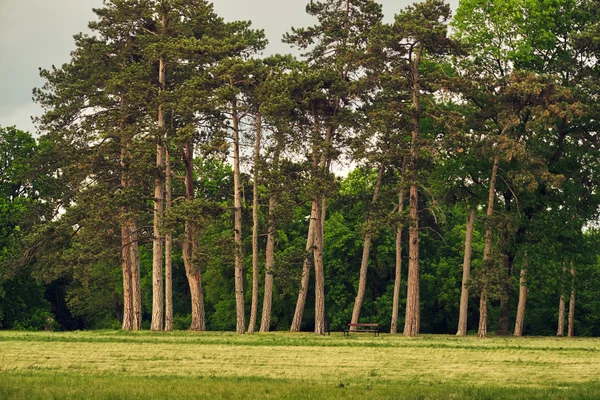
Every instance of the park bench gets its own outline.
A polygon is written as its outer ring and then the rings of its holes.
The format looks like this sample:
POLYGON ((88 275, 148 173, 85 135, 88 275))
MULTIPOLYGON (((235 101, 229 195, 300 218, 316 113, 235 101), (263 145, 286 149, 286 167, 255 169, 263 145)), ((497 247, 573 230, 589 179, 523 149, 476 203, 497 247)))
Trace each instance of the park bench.
POLYGON ((349 335, 350 332, 357 333, 374 333, 376 337, 380 332, 380 327, 378 323, 348 323, 347 327, 344 331, 344 335, 349 335))

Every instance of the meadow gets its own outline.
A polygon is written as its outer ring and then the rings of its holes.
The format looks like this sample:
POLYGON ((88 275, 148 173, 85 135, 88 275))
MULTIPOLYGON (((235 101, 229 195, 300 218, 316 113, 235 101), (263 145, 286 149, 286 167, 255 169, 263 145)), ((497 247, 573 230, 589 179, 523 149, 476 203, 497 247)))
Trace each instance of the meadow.
POLYGON ((600 340, 592 338, 546 338, 536 337, 514 338, 495 337, 487 338, 424 335, 414 338, 386 335, 376 337, 366 334, 319 336, 308 334, 277 333, 241 335, 231 333, 87 331, 83 332, 26 332, 0 331, 0 399, 57 399, 252 398, 395 398, 421 399, 453 398, 457 399, 546 398, 600 398, 600 340))

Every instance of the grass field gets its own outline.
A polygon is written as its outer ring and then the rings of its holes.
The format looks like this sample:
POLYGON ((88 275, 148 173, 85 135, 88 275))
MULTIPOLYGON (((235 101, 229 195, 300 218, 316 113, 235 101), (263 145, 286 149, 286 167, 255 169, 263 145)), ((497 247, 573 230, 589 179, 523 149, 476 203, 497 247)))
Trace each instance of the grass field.
POLYGON ((71 398, 92 399, 149 398, 416 398, 494 399, 501 398, 600 398, 600 339, 538 338, 484 338, 422 335, 417 338, 383 335, 379 337, 358 333, 345 338, 340 332, 324 337, 308 334, 273 333, 237 336, 231 333, 203 333, 181 332, 170 333, 95 331, 60 333, 0 332, 0 399, 71 398))

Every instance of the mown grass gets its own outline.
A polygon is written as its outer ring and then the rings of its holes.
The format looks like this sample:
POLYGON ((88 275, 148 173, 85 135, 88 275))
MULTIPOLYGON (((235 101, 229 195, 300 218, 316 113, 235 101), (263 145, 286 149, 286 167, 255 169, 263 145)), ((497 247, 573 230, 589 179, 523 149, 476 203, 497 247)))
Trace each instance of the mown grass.
POLYGON ((0 398, 90 398, 103 399, 126 398, 365 398, 520 398, 600 398, 600 339, 534 338, 484 338, 422 335, 418 338, 384 335, 379 337, 357 334, 345 337, 339 333, 321 337, 310 334, 272 333, 241 336, 229 333, 207 333, 177 332, 171 333, 96 331, 57 333, 0 332, 0 398))

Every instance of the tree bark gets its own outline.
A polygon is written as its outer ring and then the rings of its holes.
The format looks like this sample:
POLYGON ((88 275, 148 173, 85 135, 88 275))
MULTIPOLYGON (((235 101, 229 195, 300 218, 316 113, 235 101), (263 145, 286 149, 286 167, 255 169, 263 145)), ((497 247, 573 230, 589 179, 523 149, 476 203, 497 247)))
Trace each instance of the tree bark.
MULTIPOLYGON (((165 235, 165 328, 164 326, 165 331, 173 331, 173 312, 172 277, 172 247, 173 243, 172 236, 170 232, 165 235)), ((165 210, 168 214, 172 205, 171 180, 171 173, 170 146, 168 142, 165 151, 166 168, 165 181, 165 210)))
MULTIPOLYGON (((395 274, 393 298, 392 315, 390 333, 395 335, 397 332, 397 328, 399 309, 400 290, 401 278, 402 249, 401 246, 403 224, 399 224, 396 231, 395 244, 395 274)), ((404 197, 402 183, 398 195, 399 199, 398 208, 398 213, 401 215, 403 211, 404 203, 404 197)))
MULTIPOLYGON (((132 264, 130 247, 132 244, 129 227, 130 223, 130 219, 127 214, 128 210, 124 204, 121 209, 122 216, 121 235, 121 262, 123 281, 123 304, 124 308, 123 313, 122 330, 134 330, 134 317, 132 279, 131 268, 132 264)), ((120 127, 122 137, 121 140, 121 150, 120 154, 122 171, 121 172, 121 188, 124 193, 129 187, 128 176, 128 150, 130 146, 130 141, 125 135, 125 104, 122 97, 121 104, 123 111, 123 116, 121 120, 120 127)))
POLYGON ((315 321, 314 334, 325 334, 325 312, 324 279, 323 250, 323 229, 321 225, 322 218, 319 206, 319 199, 316 195, 313 203, 317 204, 317 208, 315 222, 315 226, 313 230, 314 240, 313 238, 314 246, 313 254, 315 271, 315 321))
POLYGON ((557 336, 561 337, 564 336, 565 316, 565 303, 564 288, 565 284, 564 281, 564 277, 566 274, 566 265, 563 264, 563 280, 561 288, 561 292, 559 302, 559 310, 558 321, 557 336))
POLYGON ((372 199, 371 208, 367 220, 367 228, 365 233, 361 263, 358 290, 354 305, 352 316, 351 323, 357 324, 359 320, 360 312, 366 289, 367 272, 372 234, 373 210, 377 201, 381 187, 384 169, 383 163, 379 167, 377 180, 372 199))
POLYGON ((128 222, 128 226, 130 245, 129 244, 131 281, 132 289, 133 315, 134 316, 132 329, 136 330, 141 330, 142 326, 142 307, 141 296, 140 273, 139 260, 138 239, 136 222, 131 218, 128 222))
POLYGON ((492 234, 493 234, 491 221, 489 220, 493 214, 495 193, 495 186, 497 177, 497 173, 499 165, 499 157, 496 155, 494 159, 488 197, 488 205, 486 215, 489 219, 486 222, 486 229, 483 261, 484 261, 483 269, 481 278, 482 282, 482 287, 480 297, 480 313, 478 333, 478 337, 482 338, 487 336, 487 307, 488 285, 488 279, 487 270, 492 260, 491 250, 492 240, 492 234))
POLYGON ((576 298, 575 285, 575 268, 573 262, 571 262, 571 272, 572 284, 570 300, 569 305, 568 326, 568 330, 567 337, 574 337, 574 324, 575 302, 576 298))
POLYGON ((241 334, 245 333, 245 317, 244 302, 243 279, 242 235, 242 216, 241 201, 240 178, 239 124, 235 100, 233 100, 233 114, 232 118, 234 139, 233 137, 234 153, 234 231, 235 253, 234 265, 235 273, 236 320, 236 333, 241 334))
POLYGON ((412 121, 411 144, 410 169, 412 182, 410 187, 409 196, 409 215, 410 219, 409 236, 409 257, 407 287, 407 297, 405 319, 404 336, 415 336, 419 333, 420 325, 419 262, 419 239, 418 208, 418 190, 416 182, 417 176, 418 146, 420 113, 420 80, 418 71, 421 59, 423 49, 421 44, 419 44, 416 51, 415 59, 412 64, 412 121))
MULTIPOLYGON (((182 249, 184 265, 190 291, 192 313, 191 323, 189 329, 193 331, 206 331, 204 304, 202 285, 201 272, 200 267, 194 263, 194 256, 198 247, 197 228, 196 222, 190 216, 186 216, 184 232, 184 240, 182 249)), ((194 198, 193 171, 193 143, 191 138, 186 144, 182 152, 182 156, 185 167, 185 177, 186 203, 191 204, 194 198)))
MULTIPOLYGON (((273 290, 273 278, 274 256, 276 225, 275 217, 276 199, 275 195, 272 192, 269 198, 268 227, 265 261, 265 279, 263 305, 261 320, 260 332, 268 332, 270 329, 272 302, 273 290)), ((275 151, 272 163, 273 167, 277 167, 279 162, 279 143, 275 151)))
POLYGON ((256 125, 256 133, 254 155, 254 170, 253 193, 253 209, 252 216, 253 220, 252 243, 252 294, 250 319, 248 329, 248 333, 254 333, 256 325, 258 306, 259 287, 258 281, 259 277, 258 268, 258 209, 259 205, 258 192, 259 166, 260 160, 260 151, 262 120, 262 115, 258 111, 256 125))
POLYGON ((527 271, 526 268, 522 268, 520 276, 520 283, 519 300, 517 309, 517 313, 514 332, 514 336, 518 337, 522 336, 524 320, 526 305, 527 292, 526 275, 527 271))
MULTIPOLYGON (((157 155, 156 159, 157 173, 155 180, 153 237, 153 270, 152 274, 153 286, 153 297, 151 330, 155 331, 159 331, 163 329, 163 322, 164 318, 163 313, 164 308, 163 293, 163 238, 161 234, 162 222, 164 207, 164 189, 163 185, 164 161, 164 147, 162 142, 165 128, 165 118, 162 103, 158 108, 158 128, 157 155)), ((161 56, 159 60, 159 92, 163 93, 165 89, 166 78, 164 58, 161 56)), ((162 27, 165 28, 166 24, 166 18, 163 14, 162 19, 162 27)))
POLYGON ((463 336, 467 334, 468 301, 469 293, 469 288, 468 288, 470 276, 472 248, 472 239, 476 214, 474 207, 467 217, 464 255, 463 264, 462 286, 460 303, 459 320, 458 327, 456 335, 463 336))
POLYGON ((292 332, 298 332, 300 331, 303 314, 305 306, 308 289, 310 270, 311 265, 310 256, 313 251, 314 243, 314 233, 316 216, 316 212, 318 205, 313 200, 311 211, 307 237, 306 252, 303 265, 300 288, 295 311, 290 330, 292 332))
POLYGON ((134 313, 133 308, 132 285, 130 251, 129 247, 130 245, 130 236, 127 222, 123 222, 121 228, 121 238, 122 242, 121 249, 121 261, 123 281, 123 306, 124 304, 122 330, 134 330, 134 313))
POLYGON ((271 312, 272 305, 273 285, 274 250, 275 238, 275 222, 274 211, 276 204, 275 198, 272 194, 269 200, 269 225, 268 229, 265 259, 265 278, 263 304, 261 321, 260 332, 267 332, 270 330, 271 312))

